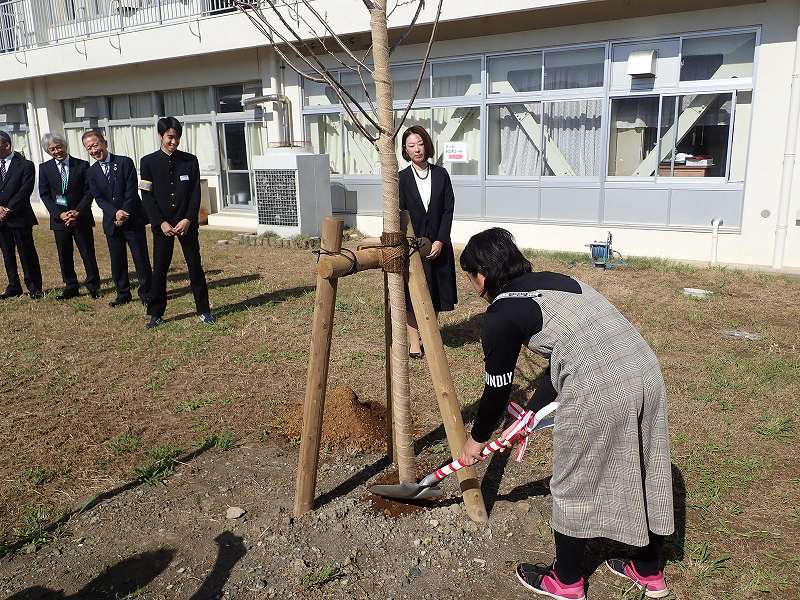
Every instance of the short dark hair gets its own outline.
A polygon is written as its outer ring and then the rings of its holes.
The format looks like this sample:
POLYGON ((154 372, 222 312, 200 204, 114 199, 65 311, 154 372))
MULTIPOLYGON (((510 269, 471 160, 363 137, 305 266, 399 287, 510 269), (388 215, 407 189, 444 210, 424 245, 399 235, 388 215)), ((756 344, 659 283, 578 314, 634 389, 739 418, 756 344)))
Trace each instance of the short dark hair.
POLYGON ((424 127, 418 125, 414 125, 406 129, 402 137, 401 152, 402 156, 406 161, 410 162, 411 160, 406 150, 405 144, 408 137, 413 134, 419 135, 422 139, 425 150, 426 160, 434 157, 434 146, 430 136, 424 127))
POLYGON ((164 117, 159 119, 157 123, 157 130, 160 137, 164 135, 169 129, 174 129, 178 137, 182 137, 182 123, 174 117, 164 117))
POLYGON ((525 273, 532 272, 532 265, 519 250, 511 233, 503 228, 491 228, 472 236, 460 256, 460 265, 463 270, 473 275, 482 274, 485 278, 485 291, 489 298, 495 298, 515 278, 525 273))
POLYGON ((0 130, 0 141, 7 143, 8 145, 12 145, 12 141, 11 137, 6 131, 2 130, 0 130))
POLYGON ((82 134, 81 141, 83 143, 87 137, 96 137, 100 141, 106 143, 107 142, 102 131, 98 129, 91 129, 86 131, 82 134))

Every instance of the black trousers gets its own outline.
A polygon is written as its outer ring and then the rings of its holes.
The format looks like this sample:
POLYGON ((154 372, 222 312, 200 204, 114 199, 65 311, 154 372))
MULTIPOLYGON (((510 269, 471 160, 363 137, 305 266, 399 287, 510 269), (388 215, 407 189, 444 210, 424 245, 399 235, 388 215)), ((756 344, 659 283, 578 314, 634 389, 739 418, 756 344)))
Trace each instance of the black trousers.
POLYGON ((93 227, 70 227, 63 230, 53 230, 57 249, 62 277, 65 287, 65 292, 78 292, 79 286, 74 264, 74 245, 77 247, 83 263, 86 276, 84 284, 89 291, 99 291, 100 285, 99 271, 96 259, 93 234, 93 227))
MULTIPOLYGON (((571 584, 580 580, 582 573, 581 566, 586 545, 588 540, 584 538, 576 538, 554 531, 556 551, 555 569, 560 580, 565 584, 571 584)), ((662 536, 649 531, 649 542, 647 546, 637 548, 632 559, 637 572, 644 576, 656 575, 661 569, 664 540, 662 536)))
POLYGON ((128 271, 128 247, 131 254, 139 282, 138 295, 145 302, 149 301, 152 287, 152 270, 148 252, 147 238, 144 226, 133 229, 116 230, 113 236, 106 236, 109 250, 112 276, 115 285, 118 298, 131 298, 130 282, 128 271))
POLYGON ((210 312, 208 288, 201 260, 198 233, 196 229, 191 230, 183 236, 170 237, 165 235, 158 229, 153 229, 154 256, 151 298, 147 308, 147 315, 160 317, 164 314, 166 307, 166 280, 173 253, 176 238, 180 243, 189 274, 191 287, 195 302, 197 314, 202 314, 210 312))
POLYGON ((21 294, 22 290, 17 267, 16 255, 18 251, 24 276, 25 285, 29 293, 41 293, 43 285, 41 269, 38 254, 35 247, 32 231, 32 227, 12 228, 5 226, 0 226, 0 247, 2 251, 5 268, 8 279, 7 293, 14 295, 21 294))

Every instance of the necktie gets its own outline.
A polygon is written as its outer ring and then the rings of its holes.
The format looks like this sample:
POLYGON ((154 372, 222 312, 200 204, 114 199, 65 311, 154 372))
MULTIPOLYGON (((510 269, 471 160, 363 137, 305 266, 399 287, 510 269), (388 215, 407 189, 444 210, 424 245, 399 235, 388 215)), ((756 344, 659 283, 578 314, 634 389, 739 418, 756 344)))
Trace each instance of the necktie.
POLYGON ((6 164, 5 166, 6 159, 0 159, 0 181, 4 181, 6 177, 6 164))
POLYGON ((65 164, 64 162, 60 162, 60 169, 62 184, 62 193, 66 192, 68 179, 65 164))
POLYGON ((108 162, 102 162, 101 164, 104 171, 104 173, 109 183, 110 186, 111 183, 111 178, 110 163, 108 162))

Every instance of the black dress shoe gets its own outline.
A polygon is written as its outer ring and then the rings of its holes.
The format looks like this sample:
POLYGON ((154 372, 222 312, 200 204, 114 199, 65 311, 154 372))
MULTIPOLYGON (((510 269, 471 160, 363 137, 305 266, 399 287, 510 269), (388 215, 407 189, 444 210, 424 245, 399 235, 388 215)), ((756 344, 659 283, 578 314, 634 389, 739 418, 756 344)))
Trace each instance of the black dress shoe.
POLYGON ((89 294, 92 299, 97 299, 101 298, 101 292, 98 290, 91 290, 89 294))
POLYGON ((11 292, 7 291, 0 294, 0 300, 21 296, 23 292, 11 292))
POLYGON ((132 298, 130 297, 116 297, 115 299, 109 302, 109 306, 114 307, 123 305, 132 302, 132 298))
POLYGON ((40 291, 37 291, 33 292, 29 292, 29 294, 30 298, 35 300, 37 299, 41 299, 44 297, 44 293, 40 291))
POLYGON ((60 301, 67 300, 80 296, 77 291, 65 291, 55 295, 55 299, 60 301))

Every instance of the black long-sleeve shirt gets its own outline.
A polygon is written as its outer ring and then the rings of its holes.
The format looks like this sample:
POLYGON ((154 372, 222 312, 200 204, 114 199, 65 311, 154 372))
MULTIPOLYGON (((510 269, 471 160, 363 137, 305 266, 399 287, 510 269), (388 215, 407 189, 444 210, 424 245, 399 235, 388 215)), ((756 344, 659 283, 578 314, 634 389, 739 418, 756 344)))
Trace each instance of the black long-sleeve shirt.
MULTIPOLYGON (((487 309, 482 326, 481 337, 485 360, 485 385, 471 433, 473 440, 482 443, 488 441, 505 413, 512 387, 515 367, 521 348, 535 334, 541 331, 543 326, 542 312, 537 302, 529 298, 504 298, 496 301, 487 309)), ((522 275, 511 282, 503 292, 523 292, 539 290, 557 290, 581 294, 580 286, 575 280, 565 275, 549 272, 535 272, 522 275)), ((537 410, 555 399, 558 394, 552 385, 549 366, 539 378, 536 391, 527 408, 537 410)))
POLYGON ((142 157, 140 168, 140 189, 142 193, 142 202, 154 231, 160 228, 161 224, 165 221, 174 226, 183 219, 188 219, 194 228, 198 227, 198 217, 201 198, 199 164, 196 156, 177 150, 170 155, 160 150, 142 157))

